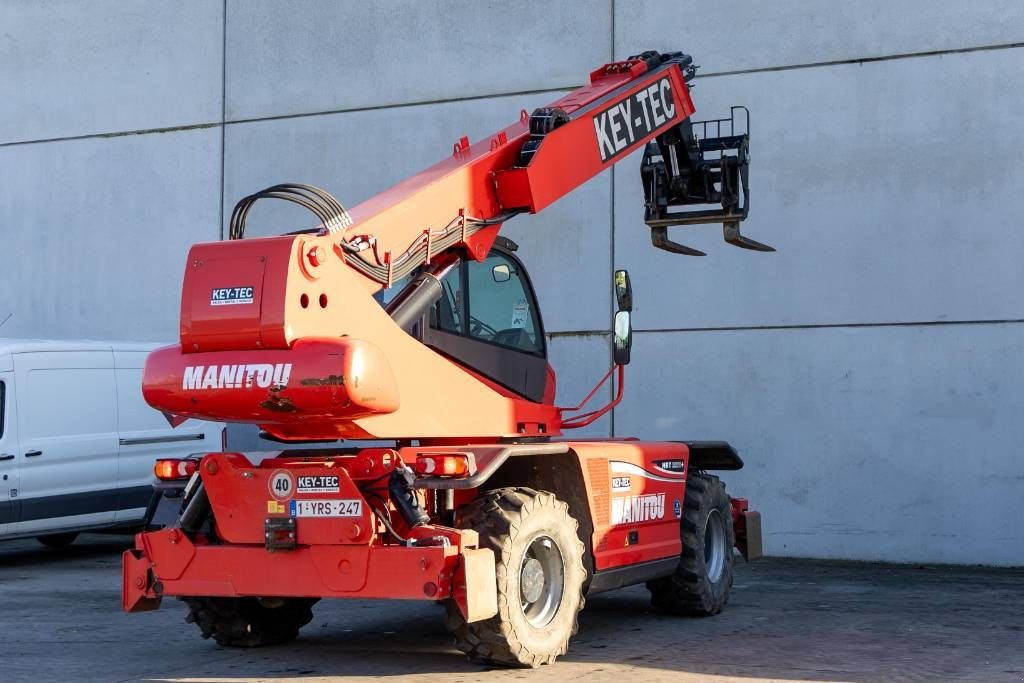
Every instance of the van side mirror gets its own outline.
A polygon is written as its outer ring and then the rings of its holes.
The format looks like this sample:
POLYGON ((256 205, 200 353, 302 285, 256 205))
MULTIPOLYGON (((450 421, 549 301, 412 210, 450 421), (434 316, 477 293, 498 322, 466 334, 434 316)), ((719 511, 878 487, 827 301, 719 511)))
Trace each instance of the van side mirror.
POLYGON ((617 307, 613 322, 613 360, 616 365, 627 365, 630 361, 632 338, 631 316, 632 306, 632 292, 629 276, 627 270, 617 270, 614 274, 614 285, 617 307))
POLYGON ((614 274, 614 287, 618 311, 632 311, 633 306, 631 285, 628 271, 624 270, 617 270, 614 274))

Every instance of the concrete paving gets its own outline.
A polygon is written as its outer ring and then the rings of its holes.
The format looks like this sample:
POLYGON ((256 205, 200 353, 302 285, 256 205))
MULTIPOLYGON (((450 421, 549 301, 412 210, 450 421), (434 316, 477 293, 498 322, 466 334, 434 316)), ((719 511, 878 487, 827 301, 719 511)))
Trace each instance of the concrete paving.
POLYGON ((3 642, 0 675, 2 681, 354 681, 381 678, 397 681, 555 681, 586 678, 588 683, 630 680, 699 682, 743 681, 1024 681, 1024 571, 780 560, 766 560, 738 567, 733 599, 722 616, 706 619, 663 618, 649 611, 646 589, 637 587, 593 597, 582 614, 579 632, 568 655, 554 665, 534 671, 490 669, 468 661, 452 647, 441 622, 441 608, 433 604, 368 601, 320 602, 314 620, 293 644, 259 650, 232 650, 201 639, 196 628, 183 622, 183 606, 171 599, 157 612, 126 616, 119 611, 120 551, 130 543, 127 537, 84 536, 64 552, 43 548, 30 540, 0 544, 0 632, 3 642))

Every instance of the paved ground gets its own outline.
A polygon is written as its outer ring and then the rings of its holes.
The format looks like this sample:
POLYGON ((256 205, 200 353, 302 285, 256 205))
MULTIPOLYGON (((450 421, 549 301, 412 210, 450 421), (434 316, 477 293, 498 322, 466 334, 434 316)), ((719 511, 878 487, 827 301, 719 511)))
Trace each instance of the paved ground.
POLYGON ((732 601, 724 614, 710 619, 672 619, 651 614, 643 587, 593 597, 582 615, 580 631, 569 654, 557 664, 536 671, 492 670, 468 662, 450 646, 437 605, 419 603, 344 601, 318 604, 314 621, 294 644, 255 651, 229 650, 200 639, 196 627, 184 623, 182 606, 170 599, 160 611, 136 615, 119 613, 120 551, 128 544, 127 537, 87 536, 65 551, 46 550, 31 540, 0 544, 0 681, 205 681, 364 680, 375 676, 397 681, 548 681, 586 678, 587 683, 606 681, 883 681, 1024 681, 1024 571, 936 568, 773 560, 740 567, 732 601))

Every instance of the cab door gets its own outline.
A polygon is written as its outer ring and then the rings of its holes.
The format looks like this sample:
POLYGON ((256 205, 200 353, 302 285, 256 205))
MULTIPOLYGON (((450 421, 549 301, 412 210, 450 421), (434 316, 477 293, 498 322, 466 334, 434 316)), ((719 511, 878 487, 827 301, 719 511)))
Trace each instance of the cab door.
POLYGON ((14 372, 0 372, 0 537, 10 533, 16 520, 16 507, 19 484, 17 426, 14 395, 14 372))
POLYGON ((427 344, 522 396, 536 402, 543 400, 548 379, 548 367, 543 326, 533 289, 522 263, 509 251, 495 247, 484 261, 463 261, 442 279, 442 297, 433 309, 429 326, 424 335, 427 344))
POLYGON ((19 520, 14 528, 17 534, 30 534, 76 528, 105 526, 113 523, 117 503, 116 474, 117 441, 115 411, 116 401, 112 351, 108 350, 21 353, 13 357, 18 390, 18 419, 20 443, 17 459, 21 480, 18 496, 19 520))

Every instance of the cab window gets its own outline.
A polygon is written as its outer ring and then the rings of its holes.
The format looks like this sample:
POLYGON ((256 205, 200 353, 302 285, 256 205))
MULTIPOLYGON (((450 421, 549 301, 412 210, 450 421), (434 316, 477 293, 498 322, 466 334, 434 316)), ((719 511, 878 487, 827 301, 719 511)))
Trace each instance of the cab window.
POLYGON ((500 253, 495 252, 482 262, 470 261, 450 271, 442 281, 442 297, 435 307, 431 321, 432 327, 517 351, 534 354, 544 354, 543 340, 531 293, 516 262, 500 253))

